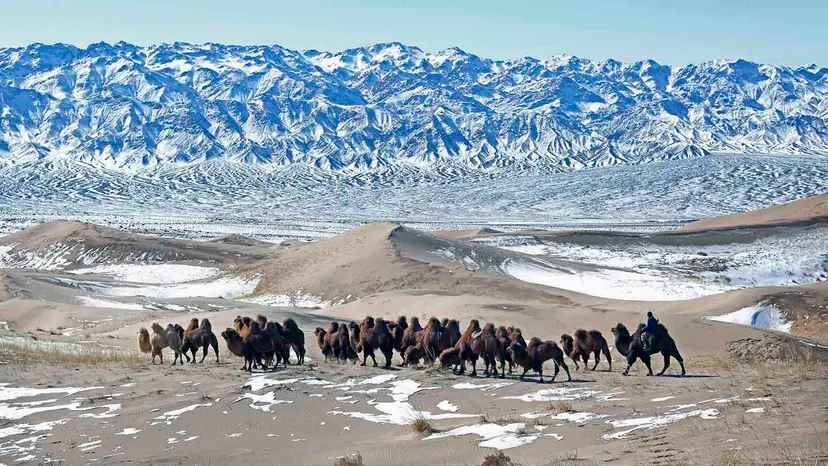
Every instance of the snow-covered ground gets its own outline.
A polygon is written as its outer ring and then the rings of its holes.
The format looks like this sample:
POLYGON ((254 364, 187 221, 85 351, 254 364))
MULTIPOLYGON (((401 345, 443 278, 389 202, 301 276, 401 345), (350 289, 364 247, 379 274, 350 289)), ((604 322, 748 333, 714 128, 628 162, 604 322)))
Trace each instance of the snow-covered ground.
POLYGON ((792 323, 786 320, 783 310, 771 304, 765 303, 760 303, 756 305, 743 308, 727 314, 715 316, 709 316, 705 319, 723 322, 725 322, 754 327, 767 330, 772 330, 789 333, 792 325, 792 323))
POLYGON ((279 170, 246 165, 209 163, 147 175, 115 173, 67 162, 0 168, 0 233, 14 231, 39 221, 69 218, 167 237, 210 239, 233 233, 271 241, 295 237, 313 239, 331 236, 365 222, 395 221, 426 230, 487 226, 506 231, 536 227, 559 229, 599 229, 643 231, 672 228, 688 220, 761 208, 828 191, 828 158, 816 157, 745 155, 719 155, 694 159, 558 173, 512 170, 507 173, 479 172, 455 175, 429 171, 389 173, 366 178, 297 167, 279 170))
POLYGON ((98 274, 107 275, 121 281, 151 284, 162 284, 181 283, 209 278, 222 273, 218 268, 175 264, 113 264, 72 270, 68 273, 79 274, 98 274))
POLYGON ((738 241, 709 245, 663 245, 643 239, 582 244, 563 241, 540 242, 532 237, 512 237, 481 240, 483 243, 531 255, 538 263, 511 260, 502 266, 505 272, 521 280, 608 298, 640 300, 671 300, 688 299, 740 288, 766 286, 788 286, 828 280, 828 228, 811 228, 796 232, 764 237, 751 242, 738 241), (559 265, 543 267, 544 260, 561 260, 591 264, 595 269, 579 270, 559 265))

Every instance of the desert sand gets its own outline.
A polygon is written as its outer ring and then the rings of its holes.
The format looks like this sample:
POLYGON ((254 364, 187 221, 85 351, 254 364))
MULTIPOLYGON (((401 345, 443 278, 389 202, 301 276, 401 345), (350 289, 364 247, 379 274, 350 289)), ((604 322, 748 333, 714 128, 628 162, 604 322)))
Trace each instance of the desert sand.
MULTIPOLYGON (((593 264, 535 257, 475 241, 482 237, 507 234, 489 231, 431 234, 392 224, 368 225, 330 239, 274 245, 243 238, 209 242, 162 240, 84 224, 52 223, 1 238, 9 266, 0 279, 0 463, 279 464, 329 464, 358 453, 365 464, 480 464, 486 456, 501 452, 519 464, 735 464, 756 462, 818 464, 828 460, 825 311, 828 306, 828 283, 742 288, 692 299, 661 301, 611 299, 522 281, 503 271, 516 260, 572 274, 599 269, 593 264), (498 378, 459 376, 435 367, 401 368, 397 353, 391 370, 323 361, 312 332, 315 327, 373 316, 448 317, 522 327, 524 335, 555 341, 578 328, 599 329, 612 345, 611 327, 620 322, 632 328, 653 309, 676 341, 686 363, 688 374, 681 378, 675 361, 664 377, 649 377, 639 361, 628 378, 622 375, 625 359, 613 347, 611 372, 604 360, 597 371, 577 371, 567 358, 573 381, 561 372, 554 383, 537 384, 534 374, 522 382, 515 373, 498 378), (270 320, 295 319, 305 332, 309 358, 304 366, 291 365, 265 374, 240 372, 241 363, 220 340, 220 363, 211 352, 203 363, 171 367, 172 352, 166 351, 164 365, 154 365, 136 347, 136 332, 154 322, 184 324, 192 317, 210 319, 217 335, 239 315, 265 314, 270 320), (791 325, 789 334, 705 319, 762 303, 783 307, 791 325), (177 268, 145 268, 144 262, 177 268)), ((661 370, 661 356, 653 356, 654 371, 661 370)))

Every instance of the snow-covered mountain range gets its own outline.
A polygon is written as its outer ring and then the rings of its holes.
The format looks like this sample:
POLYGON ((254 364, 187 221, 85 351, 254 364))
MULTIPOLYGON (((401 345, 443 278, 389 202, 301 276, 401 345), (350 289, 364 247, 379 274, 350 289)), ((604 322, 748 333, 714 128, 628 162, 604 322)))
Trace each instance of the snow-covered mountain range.
POLYGON ((55 159, 69 159, 121 171, 138 171, 197 164, 210 158, 271 166, 298 164, 344 172, 383 169, 452 166, 473 170, 500 167, 547 167, 560 170, 695 157, 715 152, 827 155, 828 151, 828 68, 774 66, 738 60, 671 67, 648 60, 625 64, 612 60, 596 62, 563 55, 550 59, 491 60, 454 48, 434 53, 394 42, 338 52, 296 51, 277 46, 240 46, 178 43, 141 47, 122 42, 93 44, 85 49, 59 44, 0 49, 0 165, 55 159))

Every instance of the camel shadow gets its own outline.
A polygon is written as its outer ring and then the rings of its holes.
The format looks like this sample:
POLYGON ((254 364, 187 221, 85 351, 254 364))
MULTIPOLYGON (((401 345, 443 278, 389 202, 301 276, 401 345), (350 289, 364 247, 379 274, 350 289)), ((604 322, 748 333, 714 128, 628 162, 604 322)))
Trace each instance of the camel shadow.
POLYGON ((660 377, 677 378, 681 379, 682 378, 717 378, 721 377, 717 375, 697 374, 687 374, 683 375, 679 374, 665 374, 658 376, 654 377, 660 377))

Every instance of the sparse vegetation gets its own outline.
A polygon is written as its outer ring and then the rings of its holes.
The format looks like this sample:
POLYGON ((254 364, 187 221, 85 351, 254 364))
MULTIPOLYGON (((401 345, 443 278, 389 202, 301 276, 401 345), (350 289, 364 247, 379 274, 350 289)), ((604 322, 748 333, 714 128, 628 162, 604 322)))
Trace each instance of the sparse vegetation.
POLYGON ((19 337, 12 338, 0 338, 0 364, 11 365, 56 364, 92 365, 111 364, 118 364, 139 365, 147 362, 138 354, 116 349, 94 347, 77 344, 54 342, 47 342, 19 337))
POLYGON ((334 462, 334 466, 364 466, 363 458, 359 452, 355 452, 348 455, 338 458, 334 462))
POLYGON ((412 430, 418 433, 423 434, 432 433, 432 427, 429 421, 422 417, 417 416, 412 422, 411 425, 412 430))
POLYGON ((572 404, 568 401, 553 401, 548 404, 547 409, 550 413, 557 414, 568 412, 574 412, 572 404))
POLYGON ((520 464, 512 460, 509 456, 505 455, 502 451, 498 451, 497 453, 486 456, 480 466, 519 466, 520 464))

